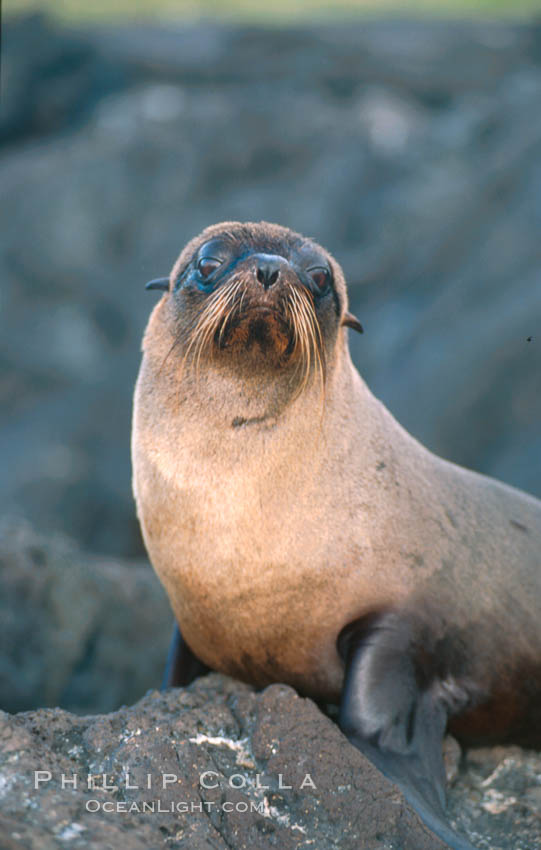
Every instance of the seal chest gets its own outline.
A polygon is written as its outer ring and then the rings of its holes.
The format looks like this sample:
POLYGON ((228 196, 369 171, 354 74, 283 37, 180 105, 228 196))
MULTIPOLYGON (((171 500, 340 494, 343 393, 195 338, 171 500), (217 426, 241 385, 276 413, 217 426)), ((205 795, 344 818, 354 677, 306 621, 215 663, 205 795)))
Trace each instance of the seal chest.
MULTIPOLYGON (((361 612, 358 589, 370 544, 357 503, 360 495, 329 485, 328 466, 340 462, 325 451, 325 416, 313 423, 309 408, 321 409, 320 388, 294 400, 279 423, 261 413, 261 421, 239 425, 236 420, 253 418, 241 407, 242 416, 203 417, 208 427, 201 429, 199 414, 193 422, 193 409, 203 403, 196 396, 187 398, 168 413, 159 451, 155 450, 157 434, 153 404, 147 405, 150 363, 145 362, 137 388, 134 424, 134 479, 140 520, 151 560, 167 590, 184 636, 193 651, 211 667, 261 684, 286 680, 308 694, 338 699, 344 669, 337 652, 335 640, 343 625, 344 612, 353 619, 361 612), (343 514, 358 511, 356 543, 344 531, 343 514)), ((366 588, 365 606, 377 604, 378 584, 373 578, 366 588)))

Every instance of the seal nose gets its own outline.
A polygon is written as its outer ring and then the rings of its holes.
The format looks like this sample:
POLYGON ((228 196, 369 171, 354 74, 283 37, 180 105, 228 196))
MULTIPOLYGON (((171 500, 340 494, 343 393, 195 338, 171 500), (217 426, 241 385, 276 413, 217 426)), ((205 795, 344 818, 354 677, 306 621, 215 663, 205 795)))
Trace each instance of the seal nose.
POLYGON ((285 261, 282 257, 271 255, 261 254, 257 256, 257 267, 256 276, 258 281, 267 289, 276 283, 279 278, 281 269, 285 261))

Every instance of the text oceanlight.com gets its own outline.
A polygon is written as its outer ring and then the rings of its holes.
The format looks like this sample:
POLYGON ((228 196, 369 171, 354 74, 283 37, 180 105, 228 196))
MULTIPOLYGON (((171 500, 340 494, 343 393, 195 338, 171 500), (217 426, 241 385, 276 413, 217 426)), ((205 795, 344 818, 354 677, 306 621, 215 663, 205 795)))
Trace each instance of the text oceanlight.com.
POLYGON ((226 812, 256 812, 261 815, 266 815, 266 806, 265 801, 239 801, 235 802, 225 801, 220 803, 209 801, 192 802, 184 801, 177 801, 168 803, 158 800, 136 802, 89 799, 84 806, 88 812, 123 813, 187 813, 221 811, 226 812))

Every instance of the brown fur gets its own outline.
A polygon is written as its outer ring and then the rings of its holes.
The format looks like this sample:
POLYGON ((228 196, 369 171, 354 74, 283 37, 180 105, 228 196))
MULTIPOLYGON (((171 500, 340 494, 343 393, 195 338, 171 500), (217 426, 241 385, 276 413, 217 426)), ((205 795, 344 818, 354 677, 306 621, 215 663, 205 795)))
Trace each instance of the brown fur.
MULTIPOLYGON (((520 694, 494 717, 496 727, 519 723, 514 707, 541 701, 540 684, 525 686, 518 671, 540 668, 541 648, 541 503, 533 497, 436 457, 412 438, 371 394, 350 361, 344 320, 348 321, 346 287, 340 267, 330 255, 340 314, 327 307, 318 316, 324 374, 317 371, 315 352, 299 383, 298 363, 279 318, 268 319, 263 341, 248 347, 249 327, 240 323, 223 349, 210 338, 198 353, 198 370, 188 367, 190 338, 205 301, 173 290, 175 282, 199 246, 221 232, 246 247, 268 241, 268 253, 279 253, 275 246, 300 245, 303 238, 277 225, 225 223, 208 229, 185 247, 172 271, 170 288, 153 310, 143 341, 144 354, 135 394, 132 446, 135 496, 144 539, 153 564, 166 589, 184 637, 197 656, 209 666, 262 685, 279 679, 314 697, 337 701, 343 681, 343 667, 335 642, 343 626, 374 611, 402 607, 425 613, 433 628, 435 615, 440 617, 442 655, 451 659, 458 645, 468 648, 468 664, 461 660, 454 675, 480 694, 481 703, 502 690, 520 694)), ((254 307, 267 297, 246 274, 243 286, 254 307)), ((490 735, 491 716, 487 712, 482 724, 490 735)))

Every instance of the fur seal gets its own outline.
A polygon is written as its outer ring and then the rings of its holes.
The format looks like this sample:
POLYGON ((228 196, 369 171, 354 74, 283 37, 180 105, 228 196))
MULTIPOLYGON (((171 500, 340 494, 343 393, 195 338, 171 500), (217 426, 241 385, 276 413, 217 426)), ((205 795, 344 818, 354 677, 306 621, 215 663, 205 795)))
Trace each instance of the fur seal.
POLYGON ((179 627, 168 665, 168 684, 187 683, 201 664, 261 686, 280 680, 314 699, 341 703, 340 723, 348 738, 400 787, 428 825, 454 849, 472 848, 445 821, 441 741, 448 723, 462 741, 510 741, 541 745, 541 502, 523 492, 436 457, 406 432, 371 393, 350 361, 346 327, 363 328, 348 311, 345 279, 336 259, 313 241, 276 224, 227 222, 209 228, 185 246, 169 277, 148 284, 165 292, 150 316, 143 343, 143 358, 135 393, 132 442, 133 482, 139 520, 150 559, 168 594, 179 627))

